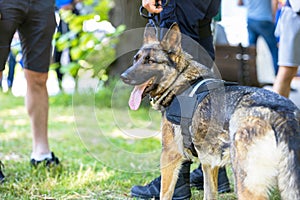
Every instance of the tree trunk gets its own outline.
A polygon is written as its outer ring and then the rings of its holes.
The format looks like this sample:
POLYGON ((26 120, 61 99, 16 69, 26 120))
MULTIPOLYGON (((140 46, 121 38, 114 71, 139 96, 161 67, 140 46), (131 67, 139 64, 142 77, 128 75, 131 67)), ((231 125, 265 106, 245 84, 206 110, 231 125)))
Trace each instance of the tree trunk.
POLYGON ((141 46, 143 37, 143 29, 148 21, 139 15, 139 8, 141 5, 141 1, 131 0, 114 0, 116 6, 111 10, 110 15, 110 20, 112 24, 116 27, 122 24, 126 25, 126 31, 122 35, 118 44, 116 48, 117 53, 116 60, 113 62, 108 71, 109 76, 118 76, 126 69, 132 64, 132 59, 134 55, 141 46))

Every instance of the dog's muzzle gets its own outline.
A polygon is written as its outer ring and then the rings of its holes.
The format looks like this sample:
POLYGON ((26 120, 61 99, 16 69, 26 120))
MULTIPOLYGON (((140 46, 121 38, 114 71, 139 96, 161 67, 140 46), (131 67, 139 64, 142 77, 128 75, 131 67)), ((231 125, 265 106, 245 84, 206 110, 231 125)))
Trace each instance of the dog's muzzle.
POLYGON ((136 83, 137 82, 129 78, 128 74, 125 70, 124 74, 123 72, 120 77, 124 83, 131 85, 135 85, 136 83))

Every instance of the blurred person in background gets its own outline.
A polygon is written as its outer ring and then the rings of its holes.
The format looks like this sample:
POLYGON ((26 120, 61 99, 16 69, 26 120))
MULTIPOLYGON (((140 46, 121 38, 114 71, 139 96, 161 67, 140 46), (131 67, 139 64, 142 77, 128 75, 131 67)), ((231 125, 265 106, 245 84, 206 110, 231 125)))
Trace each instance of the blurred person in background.
POLYGON ((17 33, 15 33, 13 39, 11 46, 11 50, 9 54, 8 63, 8 71, 7 82, 8 90, 11 90, 13 85, 15 72, 15 68, 18 63, 20 64, 23 69, 23 64, 21 50, 20 41, 17 33))
POLYGON ((298 69, 300 65, 300 0, 287 0, 285 6, 283 7, 277 24, 275 33, 279 38, 279 61, 278 59, 279 70, 274 82, 273 89, 274 91, 283 96, 288 97, 290 93, 291 89, 291 85, 292 79, 296 76, 298 69))
MULTIPOLYGON (((71 10, 73 14, 79 15, 79 11, 76 6, 81 0, 56 0, 56 10, 57 14, 59 17, 59 24, 57 28, 57 32, 60 34, 64 34, 68 32, 69 31, 69 27, 67 23, 61 18, 59 10, 71 10)), ((56 46, 54 48, 54 53, 53 57, 54 63, 58 64, 57 65, 55 69, 57 76, 58 81, 60 89, 62 89, 62 85, 63 73, 61 72, 62 62, 61 63, 62 55, 63 51, 58 50, 56 46)), ((69 61, 72 61, 72 59, 70 55, 70 53, 68 53, 68 57, 69 61)))
POLYGON ((274 34, 275 28, 275 18, 277 10, 278 4, 278 0, 238 0, 238 5, 245 5, 247 9, 247 25, 249 45, 252 46, 256 46, 259 35, 260 37, 261 35, 266 42, 269 48, 272 58, 275 75, 278 73, 278 64, 277 66, 278 58, 278 51, 277 42, 276 38, 274 34))

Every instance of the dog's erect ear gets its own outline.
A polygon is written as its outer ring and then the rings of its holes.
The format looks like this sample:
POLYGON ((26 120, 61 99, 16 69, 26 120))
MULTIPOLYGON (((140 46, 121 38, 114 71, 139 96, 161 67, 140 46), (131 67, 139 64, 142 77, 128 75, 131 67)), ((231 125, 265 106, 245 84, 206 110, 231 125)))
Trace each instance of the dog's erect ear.
POLYGON ((165 50, 169 50, 177 52, 178 48, 181 48, 181 33, 179 27, 177 23, 173 23, 171 27, 165 35, 161 43, 161 44, 165 50))
POLYGON ((156 33, 157 31, 154 25, 150 23, 148 23, 145 28, 144 35, 144 44, 147 44, 152 43, 157 41, 157 37, 156 33))

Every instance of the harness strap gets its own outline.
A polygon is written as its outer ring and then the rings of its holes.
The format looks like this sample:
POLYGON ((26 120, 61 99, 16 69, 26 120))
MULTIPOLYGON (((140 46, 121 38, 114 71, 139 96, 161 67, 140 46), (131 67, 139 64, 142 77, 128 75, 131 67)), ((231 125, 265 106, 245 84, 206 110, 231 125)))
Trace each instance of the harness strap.
POLYGON ((193 89, 188 96, 191 97, 195 95, 195 94, 197 90, 199 94, 201 91, 198 91, 199 88, 207 83, 211 81, 215 81, 217 79, 213 79, 211 78, 209 79, 204 79, 197 83, 193 88, 193 89))
POLYGON ((197 157, 197 154, 192 141, 191 133, 190 129, 192 122, 192 118, 196 109, 198 104, 202 102, 204 98, 208 95, 210 90, 218 89, 225 86, 236 85, 238 84, 234 82, 226 82, 220 79, 204 79, 197 82, 181 94, 175 97, 171 103, 166 109, 166 116, 169 121, 173 123, 181 126, 183 139, 184 147, 190 149, 193 155, 197 157))

